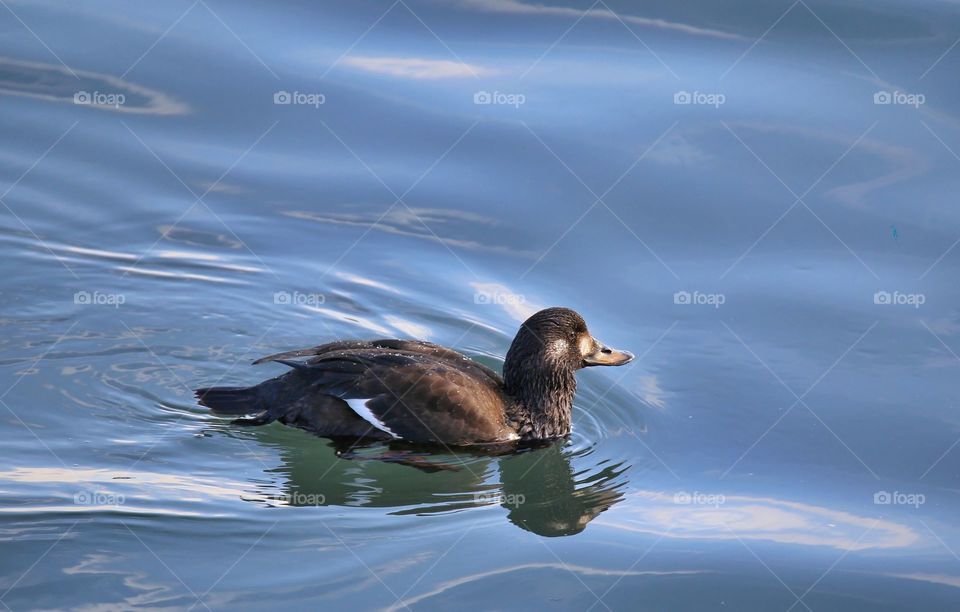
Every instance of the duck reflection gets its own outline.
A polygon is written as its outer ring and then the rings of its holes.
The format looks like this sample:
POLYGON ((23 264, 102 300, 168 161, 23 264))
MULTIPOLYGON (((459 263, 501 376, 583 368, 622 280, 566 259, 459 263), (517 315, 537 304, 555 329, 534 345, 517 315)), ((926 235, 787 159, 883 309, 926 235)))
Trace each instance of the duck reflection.
POLYGON ((278 449, 282 464, 268 472, 279 477, 261 484, 243 498, 250 502, 276 506, 348 506, 394 508, 393 515, 420 515, 499 505, 507 511, 507 520, 523 529, 544 536, 566 536, 580 533, 597 516, 623 499, 623 489, 627 483, 624 473, 630 466, 620 463, 574 471, 573 462, 581 462, 588 453, 572 451, 564 440, 522 449, 441 449, 393 444, 375 444, 361 447, 346 441, 322 441, 301 432, 272 427, 255 431, 258 442, 278 449))
POLYGON ((604 467, 597 471, 591 470, 575 475, 571 463, 571 454, 567 453, 563 442, 556 442, 546 447, 503 458, 499 463, 503 494, 502 504, 508 511, 508 520, 521 528, 543 536, 566 536, 582 532, 589 522, 623 498, 622 490, 626 483, 622 475, 630 467, 621 463, 604 467))

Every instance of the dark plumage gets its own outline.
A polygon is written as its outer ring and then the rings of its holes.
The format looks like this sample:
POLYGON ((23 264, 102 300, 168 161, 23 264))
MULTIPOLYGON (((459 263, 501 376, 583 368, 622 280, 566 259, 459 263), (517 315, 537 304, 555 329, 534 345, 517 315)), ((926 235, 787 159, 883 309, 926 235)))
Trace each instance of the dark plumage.
POLYGON ((409 340, 338 341, 311 348, 276 354, 256 360, 254 364, 275 361, 293 368, 289 372, 249 388, 217 387, 195 390, 200 403, 220 415, 254 415, 237 423, 257 425, 278 421, 325 436, 467 445, 543 440, 564 436, 570 432, 572 403, 576 389, 575 370, 592 365, 623 365, 634 358, 630 353, 610 350, 590 335, 582 316, 568 308, 549 308, 532 315, 521 326, 507 353, 503 376, 453 350, 432 343, 409 340))

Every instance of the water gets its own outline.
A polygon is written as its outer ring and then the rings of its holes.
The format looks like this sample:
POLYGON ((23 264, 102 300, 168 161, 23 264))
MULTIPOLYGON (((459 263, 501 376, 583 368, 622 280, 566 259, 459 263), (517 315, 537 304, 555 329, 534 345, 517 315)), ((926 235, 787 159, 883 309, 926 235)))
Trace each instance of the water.
POLYGON ((958 90, 960 10, 951 3, 909 2, 649 2, 558 2, 229 3, 7 2, 0 14, 2 317, 0 436, 0 600, 8 609, 139 607, 499 609, 949 609, 960 604, 958 341, 958 90), (279 425, 241 430, 195 406, 190 389, 215 384, 252 384, 282 371, 279 365, 249 366, 257 356, 345 337, 416 337, 447 344, 497 368, 521 319, 545 304, 576 307, 600 339, 640 356, 631 366, 581 372, 572 437, 549 447, 502 458, 438 450, 429 458, 460 467, 429 474, 404 465, 338 459, 329 442, 279 425))

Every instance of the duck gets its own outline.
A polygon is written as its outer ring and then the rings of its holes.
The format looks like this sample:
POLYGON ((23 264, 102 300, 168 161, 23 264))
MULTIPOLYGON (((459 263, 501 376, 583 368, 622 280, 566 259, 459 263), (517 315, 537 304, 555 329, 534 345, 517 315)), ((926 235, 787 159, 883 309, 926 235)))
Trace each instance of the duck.
POLYGON ((469 446, 549 441, 569 435, 577 371, 586 367, 626 365, 635 358, 630 352, 611 349, 591 335, 582 316, 570 308, 552 307, 538 311, 522 323, 507 352, 501 375, 455 350, 426 341, 402 339, 343 340, 258 358, 253 365, 273 362, 290 368, 286 373, 249 387, 208 387, 194 390, 199 404, 210 409, 214 415, 239 417, 232 422, 242 425, 263 425, 277 421, 327 438, 469 446))

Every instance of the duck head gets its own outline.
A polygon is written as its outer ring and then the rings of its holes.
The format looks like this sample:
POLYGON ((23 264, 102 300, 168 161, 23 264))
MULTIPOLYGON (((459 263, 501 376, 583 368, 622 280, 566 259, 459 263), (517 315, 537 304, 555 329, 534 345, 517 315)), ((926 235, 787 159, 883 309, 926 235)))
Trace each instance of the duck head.
POLYGON ((590 334, 583 317, 571 309, 555 307, 538 311, 522 324, 508 351, 504 366, 504 382, 507 393, 518 403, 517 426, 520 437, 543 439, 566 435, 570 430, 571 410, 576 387, 575 371, 590 366, 614 366, 626 364, 635 357, 630 353, 609 348, 590 334))

